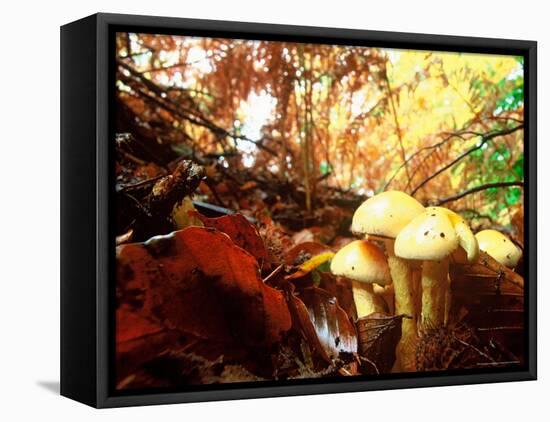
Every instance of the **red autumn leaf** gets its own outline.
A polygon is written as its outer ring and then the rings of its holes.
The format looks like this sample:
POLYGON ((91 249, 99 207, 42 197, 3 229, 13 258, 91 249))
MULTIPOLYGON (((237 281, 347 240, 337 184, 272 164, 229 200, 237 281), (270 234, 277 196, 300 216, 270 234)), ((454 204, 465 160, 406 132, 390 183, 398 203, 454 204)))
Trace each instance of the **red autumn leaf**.
POLYGON ((348 316, 338 305, 336 298, 324 290, 314 287, 303 289, 296 293, 291 293, 291 306, 305 336, 310 344, 314 345, 323 358, 329 363, 345 354, 352 354, 357 352, 357 336, 354 324, 350 320, 348 316))
MULTIPOLYGON (((235 342, 254 346, 269 345, 278 341, 282 333, 290 329, 291 320, 283 293, 264 284, 259 275, 259 269, 255 258, 247 252, 234 244, 228 236, 216 230, 197 227, 191 227, 167 235, 155 237, 143 243, 128 244, 117 247, 118 296, 133 303, 139 313, 158 322, 168 329, 181 331, 202 338, 225 342, 235 342)), ((131 325, 120 330, 132 330, 131 325)))
POLYGON ((116 376, 117 382, 123 381, 128 376, 132 374, 139 365, 146 361, 155 357, 169 346, 174 344, 177 340, 177 333, 171 332, 160 325, 148 319, 141 314, 132 309, 126 303, 117 309, 116 314, 116 347, 117 351, 116 370, 116 376))
POLYGON ((116 310, 116 342, 121 345, 133 342, 161 332, 165 329, 163 327, 149 320, 142 315, 136 312, 132 312, 129 306, 123 305, 116 310))
POLYGON ((268 260, 268 255, 264 243, 255 226, 250 222, 241 214, 235 214, 214 218, 208 218, 197 212, 193 214, 198 217, 206 227, 212 227, 228 235, 233 241, 237 245, 244 249, 255 257, 261 265, 268 260))

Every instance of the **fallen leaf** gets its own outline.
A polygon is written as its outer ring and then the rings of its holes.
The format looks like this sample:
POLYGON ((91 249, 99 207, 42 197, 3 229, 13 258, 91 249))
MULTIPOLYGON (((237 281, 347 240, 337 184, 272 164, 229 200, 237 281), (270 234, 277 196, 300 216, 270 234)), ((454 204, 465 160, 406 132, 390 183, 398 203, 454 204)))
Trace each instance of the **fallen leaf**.
POLYGON ((479 261, 473 264, 450 264, 450 270, 452 298, 450 315, 461 315, 460 321, 476 328, 476 335, 488 344, 497 342, 517 356, 524 356, 525 315, 524 308, 524 280, 519 274, 502 265, 485 252, 480 251, 479 261))
POLYGON ((305 242, 294 246, 287 251, 285 255, 285 263, 288 265, 300 265, 305 261, 316 255, 328 252, 333 252, 331 248, 321 243, 317 242, 305 242))
POLYGON ((115 334, 116 344, 116 374, 117 384, 123 381, 132 375, 138 367, 147 361, 154 358, 168 347, 173 346, 177 343, 178 337, 175 332, 166 329, 160 325, 148 319, 141 314, 131 309, 131 307, 125 304, 119 307, 116 312, 115 334))
POLYGON ((128 345, 164 331, 164 328, 160 325, 131 310, 126 304, 117 309, 116 314, 116 342, 118 345, 118 351, 123 352, 128 348, 133 347, 128 345))
POLYGON ((140 313, 170 329, 192 334, 200 338, 259 346, 278 342, 281 335, 291 328, 290 314, 283 293, 264 284, 260 278, 256 259, 243 249, 235 245, 227 235, 213 229, 191 227, 167 235, 155 237, 143 243, 123 245, 117 248, 117 267, 118 295, 123 298, 130 298, 140 313))
POLYGON ((386 373, 390 372, 394 363, 396 355, 395 354, 396 347, 401 337, 401 326, 402 316, 391 316, 381 313, 374 313, 360 319, 356 322, 358 334, 359 352, 360 356, 367 362, 363 365, 369 373, 386 373))
POLYGON ((311 258, 300 265, 298 267, 297 271, 287 276, 286 279, 288 280, 300 278, 308 274, 315 269, 328 261, 334 257, 334 252, 325 252, 311 258))
POLYGON ((335 363, 333 360, 357 353, 357 336, 355 327, 345 312, 338 305, 336 298, 324 290, 314 287, 310 287, 290 294, 291 307, 308 342, 313 345, 327 363, 335 363))
POLYGON ((480 251, 479 258, 477 262, 470 264, 463 264, 451 263, 449 272, 452 281, 451 286, 454 296, 460 297, 466 299, 486 295, 514 295, 523 296, 524 286, 524 279, 518 274, 501 264, 485 252, 480 251))
POLYGON ((337 298, 339 306, 344 310, 349 317, 353 320, 357 319, 357 313, 353 295, 352 282, 351 280, 344 277, 335 276, 330 272, 319 272, 320 280, 318 287, 328 292, 337 298))
POLYGON ((208 218, 195 211, 194 215, 201 220, 205 227, 212 227, 228 235, 234 243, 253 255, 257 259, 259 264, 261 265, 268 260, 268 254, 263 241, 256 227, 241 214, 235 214, 212 218, 208 218))

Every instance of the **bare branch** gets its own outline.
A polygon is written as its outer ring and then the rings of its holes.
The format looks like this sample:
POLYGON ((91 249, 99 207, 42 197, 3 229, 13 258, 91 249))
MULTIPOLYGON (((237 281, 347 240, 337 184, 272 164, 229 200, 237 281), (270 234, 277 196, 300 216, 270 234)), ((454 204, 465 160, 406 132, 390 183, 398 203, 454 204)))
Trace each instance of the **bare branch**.
POLYGON ((517 186, 518 187, 524 187, 524 183, 521 181, 514 181, 510 182, 502 182, 490 183, 478 186, 464 191, 456 195, 441 199, 436 202, 437 206, 460 199, 468 195, 485 190, 492 188, 507 187, 517 186))
POLYGON ((436 171, 414 188, 410 195, 414 196, 418 191, 418 190, 428 183, 428 182, 447 170, 452 167, 467 156, 472 153, 482 148, 488 141, 492 139, 500 136, 504 136, 515 132, 524 128, 523 124, 511 128, 500 131, 490 133, 483 136, 481 141, 477 145, 473 147, 461 154, 459 156, 443 167, 436 171))

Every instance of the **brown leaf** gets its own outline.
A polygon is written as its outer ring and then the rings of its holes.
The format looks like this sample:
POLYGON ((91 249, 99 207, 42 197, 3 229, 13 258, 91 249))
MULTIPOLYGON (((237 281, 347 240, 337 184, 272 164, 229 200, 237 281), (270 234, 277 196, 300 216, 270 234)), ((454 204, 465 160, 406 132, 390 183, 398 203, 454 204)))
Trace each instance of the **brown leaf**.
POLYGON ((209 218, 204 216, 197 212, 193 214, 200 219, 205 226, 214 228, 228 235, 238 247, 239 246, 254 256, 261 265, 268 260, 268 255, 264 243, 255 226, 250 222, 241 214, 235 214, 214 218, 209 218))
POLYGON ((131 374, 144 362, 155 357, 169 345, 174 345, 176 338, 175 333, 168 330, 131 309, 128 305, 121 305, 116 312, 116 349, 117 353, 116 376, 117 380, 121 381, 131 374))
POLYGON ((325 290, 337 298, 339 306, 354 320, 357 318, 357 313, 354 298, 353 296, 352 281, 344 277, 338 277, 329 272, 320 272, 320 283, 318 287, 325 290))
POLYGON ((499 263, 490 256, 481 250, 478 262, 467 265, 451 264, 450 269, 452 297, 451 308, 451 315, 462 315, 461 321, 476 328, 476 335, 487 344, 499 342, 507 349, 519 356, 524 356, 524 280, 520 275, 499 263))
POLYGON ((366 365, 364 365, 368 373, 386 373, 390 372, 395 360, 395 353, 396 347, 401 337, 401 326, 402 316, 391 316, 380 313, 374 313, 358 320, 356 323, 358 333, 359 351, 360 356, 366 359, 366 365))
POLYGON ((269 216, 264 213, 257 212, 255 216, 259 224, 259 231, 268 252, 269 259, 273 262, 279 264, 283 263, 285 260, 285 253, 292 245, 290 238, 286 232, 280 224, 273 221, 269 216))
POLYGON ((135 342, 164 331, 164 328, 160 325, 149 320, 138 313, 132 312, 128 305, 123 305, 116 310, 116 341, 119 346, 119 351, 124 351, 130 343, 135 342))
POLYGON ((523 278, 518 274, 501 264, 485 252, 481 251, 480 252, 478 261, 472 264, 456 264, 452 263, 450 266, 451 285, 453 292, 453 296, 469 298, 487 295, 516 295, 523 296, 524 284, 523 278))
MULTIPOLYGON (((282 293, 264 284, 259 276, 259 268, 254 257, 234 244, 228 236, 214 229, 191 227, 184 230, 153 238, 144 243, 123 245, 117 248, 117 268, 118 296, 133 303, 138 312, 170 329, 192 334, 198 337, 220 341, 243 343, 247 345, 269 345, 279 341, 280 335, 290 329, 291 323, 289 311, 282 293)), ((131 330, 130 326, 120 328, 131 330)))
POLYGON ((338 305, 336 298, 322 289, 311 287, 290 295, 291 307, 306 338, 328 363, 333 363, 335 359, 343 357, 347 354, 353 354, 357 352, 357 336, 355 328, 348 316, 338 305))

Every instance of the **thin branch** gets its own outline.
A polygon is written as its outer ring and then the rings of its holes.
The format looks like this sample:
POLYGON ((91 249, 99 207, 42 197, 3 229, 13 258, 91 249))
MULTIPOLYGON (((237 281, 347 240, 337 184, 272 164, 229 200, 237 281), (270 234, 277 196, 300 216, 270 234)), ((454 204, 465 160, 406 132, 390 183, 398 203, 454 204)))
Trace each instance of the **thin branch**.
POLYGON ((476 352, 481 356, 485 358, 491 362, 492 363, 496 362, 493 358, 482 351, 478 348, 471 344, 458 338, 457 336, 453 335, 453 339, 458 342, 464 346, 468 348, 470 348, 476 352))
POLYGON ((503 366, 519 364, 520 362, 519 360, 515 360, 513 361, 493 362, 480 363, 476 363, 477 366, 493 366, 491 367, 498 366, 503 366))
POLYGON ((264 284, 266 284, 272 280, 276 276, 284 270, 284 264, 281 264, 275 268, 263 281, 264 284))
POLYGON ((430 181, 456 164, 470 154, 482 148, 488 141, 492 139, 500 136, 504 136, 515 132, 524 128, 523 124, 511 128, 500 131, 487 134, 483 136, 481 141, 474 147, 473 147, 461 154, 459 156, 443 167, 436 171, 415 187, 411 193, 413 197, 418 191, 421 188, 425 185, 430 181))
MULTIPOLYGON (((419 149, 414 153, 407 158, 396 170, 393 175, 389 179, 383 189, 386 190, 393 181, 399 172, 410 162, 417 156, 423 152, 429 150, 434 150, 442 146, 449 141, 455 137, 460 137, 458 138, 465 139, 462 137, 462 133, 458 132, 457 133, 453 133, 446 137, 442 140, 432 145, 426 146, 419 149)), ((413 172, 411 178, 413 177, 418 169, 418 166, 413 172)), ((410 179, 407 186, 410 186, 410 179)))
POLYGON ((478 186, 464 191, 456 195, 441 199, 436 202, 437 206, 460 199, 468 195, 485 190, 492 188, 507 187, 515 186, 519 187, 523 187, 524 183, 521 181, 514 181, 510 182, 502 182, 490 183, 478 186))
MULTIPOLYGON (((411 176, 412 180, 421 166, 431 155, 436 150, 455 138, 459 138, 464 141, 466 140, 465 135, 480 136, 484 136, 484 133, 465 129, 461 130, 456 132, 441 132, 438 136, 446 136, 442 140, 434 144, 423 147, 419 149, 414 153, 408 157, 406 161, 397 168, 394 173, 386 183, 383 190, 387 190, 389 186, 406 164, 407 165, 416 157, 420 154, 431 149, 431 152, 425 156, 421 163, 412 171, 411 176)), ((509 119, 519 123, 523 125, 523 121, 518 119, 509 119)), ((410 180, 406 185, 407 190, 410 185, 410 180)), ((494 120, 497 118, 493 118, 490 120, 494 120)))

